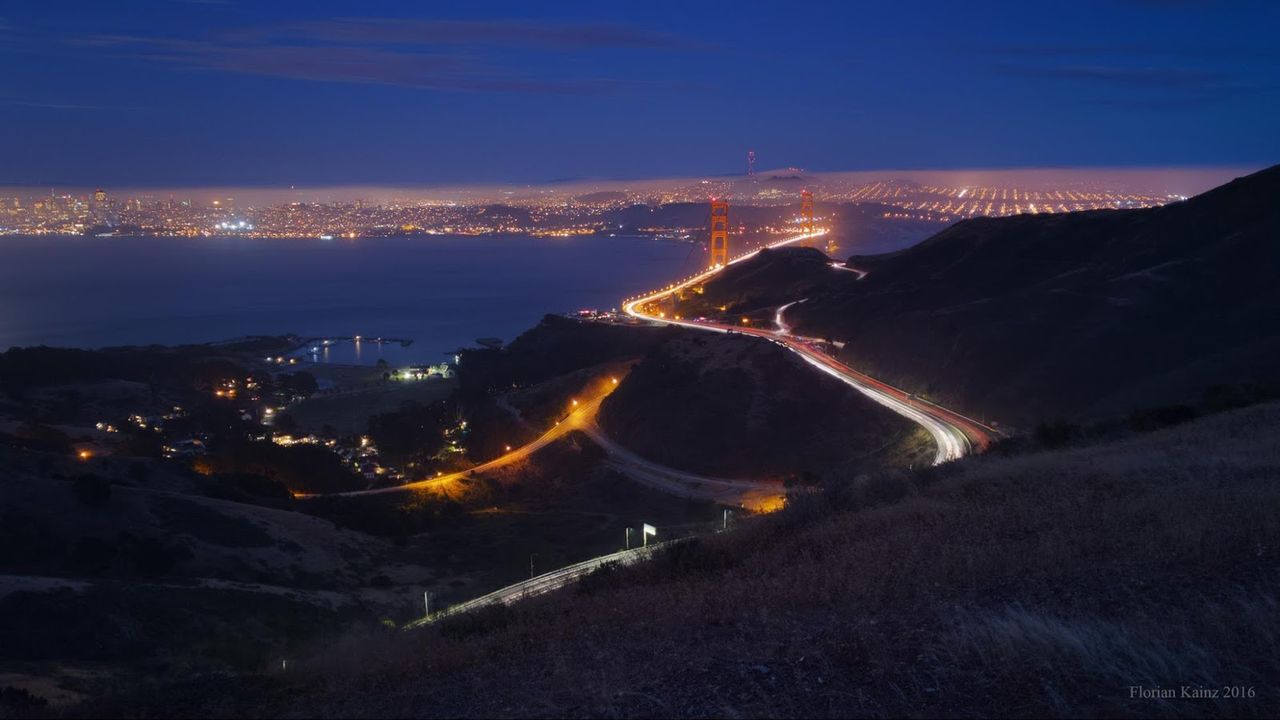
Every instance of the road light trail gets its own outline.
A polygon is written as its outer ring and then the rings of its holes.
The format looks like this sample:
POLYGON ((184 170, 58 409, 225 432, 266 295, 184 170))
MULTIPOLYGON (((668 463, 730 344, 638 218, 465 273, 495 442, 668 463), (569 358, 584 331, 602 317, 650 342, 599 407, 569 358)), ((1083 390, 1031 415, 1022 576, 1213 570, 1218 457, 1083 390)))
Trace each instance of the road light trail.
POLYGON ((781 507, 785 491, 780 482, 717 478, 685 472, 644 459, 612 440, 595 422, 601 402, 618 384, 611 380, 602 393, 588 400, 575 401, 571 412, 536 439, 497 458, 469 469, 405 484, 364 490, 317 494, 295 494, 296 498, 364 496, 445 487, 454 482, 482 473, 499 469, 525 460, 541 449, 561 439, 573 430, 581 430, 594 440, 609 456, 606 462, 608 466, 639 483, 673 495, 738 506, 755 511, 771 511, 781 507))
POLYGON ((521 600, 547 593, 560 588, 605 565, 627 565, 650 558, 655 550, 676 540, 633 549, 621 551, 577 563, 500 589, 472 600, 457 604, 406 624, 404 630, 421 627, 444 618, 497 604, 508 605, 521 600))
MULTIPOLYGON (((645 306, 686 288, 702 283, 722 271, 724 267, 715 267, 693 277, 650 294, 626 300, 622 310, 631 317, 661 324, 670 324, 704 331, 747 334, 767 339, 786 347, 815 368, 844 382, 879 404, 920 425, 932 436, 936 449, 934 465, 960 458, 976 449, 981 451, 991 443, 995 431, 981 423, 938 405, 918 398, 906 392, 851 368, 813 346, 814 340, 792 336, 782 314, 789 304, 780 308, 774 317, 781 330, 773 331, 707 322, 696 322, 667 318, 663 314, 653 315, 645 311, 645 306)), ((770 244, 767 248, 781 247, 824 234, 825 229, 814 233, 802 234, 770 244)), ((760 253, 759 249, 734 258, 728 265, 749 259, 760 253)), ((839 266, 843 269, 858 273, 860 281, 867 272, 839 266)))
POLYGON ((666 493, 683 497, 712 501, 722 504, 737 505, 753 511, 767 512, 781 508, 785 495, 785 487, 779 482, 711 477, 677 470, 646 459, 608 437, 599 426, 592 421, 582 429, 610 455, 607 461, 609 466, 636 481, 666 493))
POLYGON ((527 444, 514 449, 494 459, 463 471, 445 474, 432 478, 400 485, 365 490, 317 494, 294 494, 298 498, 331 497, 346 497, 401 492, 443 486, 471 475, 499 469, 524 460, 539 450, 560 439, 575 429, 583 429, 589 423, 593 423, 596 411, 607 392, 598 397, 579 402, 569 414, 536 439, 527 444))
POLYGON ((774 321, 778 334, 783 335, 789 335, 791 327, 785 323, 784 314, 787 309, 799 303, 806 302, 805 298, 787 303, 777 308, 775 312, 774 321))

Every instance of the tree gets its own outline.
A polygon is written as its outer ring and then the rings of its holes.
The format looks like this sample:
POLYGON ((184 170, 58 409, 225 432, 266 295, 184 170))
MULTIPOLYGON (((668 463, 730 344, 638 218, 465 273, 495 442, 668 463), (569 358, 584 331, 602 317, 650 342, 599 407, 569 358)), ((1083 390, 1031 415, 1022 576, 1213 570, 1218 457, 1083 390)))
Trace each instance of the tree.
POLYGON ((100 476, 91 474, 85 474, 77 477, 73 480, 72 489, 78 501, 82 504, 89 507, 101 507, 109 501, 112 490, 110 481, 100 476))
POLYGON ((298 372, 283 374, 276 379, 279 388, 290 394, 304 396, 309 396, 315 393, 319 388, 317 379, 310 373, 303 370, 298 372))
POLYGON ((298 428, 298 424, 296 420, 292 415, 286 414, 279 414, 275 419, 274 424, 277 429, 283 432, 293 434, 298 428))

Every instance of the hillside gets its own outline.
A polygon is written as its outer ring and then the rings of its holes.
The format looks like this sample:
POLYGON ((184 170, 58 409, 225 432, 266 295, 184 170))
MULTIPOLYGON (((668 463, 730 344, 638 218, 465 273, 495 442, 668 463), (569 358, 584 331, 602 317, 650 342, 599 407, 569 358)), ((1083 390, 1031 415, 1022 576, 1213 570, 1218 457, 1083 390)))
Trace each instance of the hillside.
MULTIPOLYGON (((1196 401, 1209 387, 1222 384, 1276 383, 1280 378, 1280 287, 1280 167, 1273 167, 1185 201, 1158 208, 978 219, 962 222, 909 249, 886 255, 852 257, 848 264, 871 273, 862 281, 813 283, 812 273, 791 278, 791 285, 811 284, 807 302, 790 309, 787 319, 800 333, 845 341, 842 359, 863 371, 970 412, 1021 426, 1046 418, 1124 413, 1132 407, 1196 401)), ((777 257, 761 256, 741 272, 760 272, 777 257)))
POLYGON ((915 426, 834 379, 813 371, 794 355, 754 338, 682 331, 651 350, 602 404, 600 423, 609 436, 648 459, 677 468, 715 476, 753 479, 802 478, 848 473, 858 469, 908 465, 917 453, 927 457, 932 446, 915 426))
POLYGON ((180 696, 196 714, 277 713, 335 716, 954 716, 1027 715, 1273 716, 1280 587, 1280 484, 1280 403, 1225 413, 1164 430, 1059 451, 968 459, 943 470, 869 477, 723 534, 672 549, 651 563, 602 573, 554 596, 412 632, 350 637, 285 673, 269 673, 251 685, 201 682, 122 699, 97 710, 161 711, 180 696), (1186 701, 1132 698, 1130 687, 1252 687, 1253 698, 1186 701))

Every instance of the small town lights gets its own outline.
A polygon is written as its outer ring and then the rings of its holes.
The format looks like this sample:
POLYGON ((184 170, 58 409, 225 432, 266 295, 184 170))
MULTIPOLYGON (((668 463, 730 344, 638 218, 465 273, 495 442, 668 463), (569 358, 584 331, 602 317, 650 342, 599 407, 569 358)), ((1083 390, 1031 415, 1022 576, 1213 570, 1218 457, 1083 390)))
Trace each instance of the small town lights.
POLYGON ((92 452, 86 449, 82 449, 77 452, 77 456, 79 460, 84 461, 89 460, 92 456, 92 452))

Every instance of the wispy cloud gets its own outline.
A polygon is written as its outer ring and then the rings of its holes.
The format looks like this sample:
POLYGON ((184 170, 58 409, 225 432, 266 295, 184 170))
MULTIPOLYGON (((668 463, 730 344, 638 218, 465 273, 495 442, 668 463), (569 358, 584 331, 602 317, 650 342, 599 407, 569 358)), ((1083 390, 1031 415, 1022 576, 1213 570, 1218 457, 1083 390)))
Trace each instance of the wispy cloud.
POLYGON ((1022 45, 1014 44, 960 47, 962 52, 974 52, 1015 59, 1038 58, 1124 58, 1177 59, 1201 61, 1240 60, 1280 61, 1280 50, 1273 46, 1253 46, 1238 44, 1213 45, 1161 44, 1134 43, 1130 44, 1089 45, 1022 45))
POLYGON ((1276 90, 1276 84, 1245 80, 1230 72, 1195 68, 1149 66, 1080 65, 1040 65, 1002 64, 996 66, 996 71, 1004 75, 1091 85, 1103 90, 1120 91, 1119 95, 1107 95, 1095 100, 1099 104, 1122 106, 1127 105, 1158 108, 1184 107, 1214 103, 1276 90))
POLYGON ((346 18, 237 29, 199 40, 120 35, 77 38, 78 45, 108 50, 140 58, 203 69, 311 81, 391 85, 432 90, 574 94, 595 94, 609 91, 622 83, 598 77, 540 77, 525 64, 518 65, 500 51, 509 50, 568 53, 599 49, 668 49, 684 47, 679 38, 614 24, 576 24, 556 25, 518 21, 485 22, 346 18))
POLYGON ((79 111, 129 111, 142 109, 135 107, 74 103, 59 103, 11 100, 0 101, 11 106, 25 107, 39 109, 79 111))
POLYGON ((1211 104, 1273 91, 1277 88, 1267 72, 1253 72, 1248 69, 1269 68, 1280 62, 1280 52, 1273 48, 1237 44, 1205 45, 1164 44, 1136 42, 1131 44, 1089 45, 998 45, 957 49, 968 54, 976 53, 993 56, 993 72, 1001 75, 1093 87, 1097 92, 1096 104, 1156 108, 1186 107, 1211 104))
POLYGON ((689 43, 675 36, 612 23, 554 24, 515 20, 496 21, 408 20, 377 18, 338 18, 245 29, 224 35, 224 40, 244 42, 307 42, 364 45, 456 46, 527 47, 571 50, 591 48, 646 48, 657 49, 686 47, 689 43))

